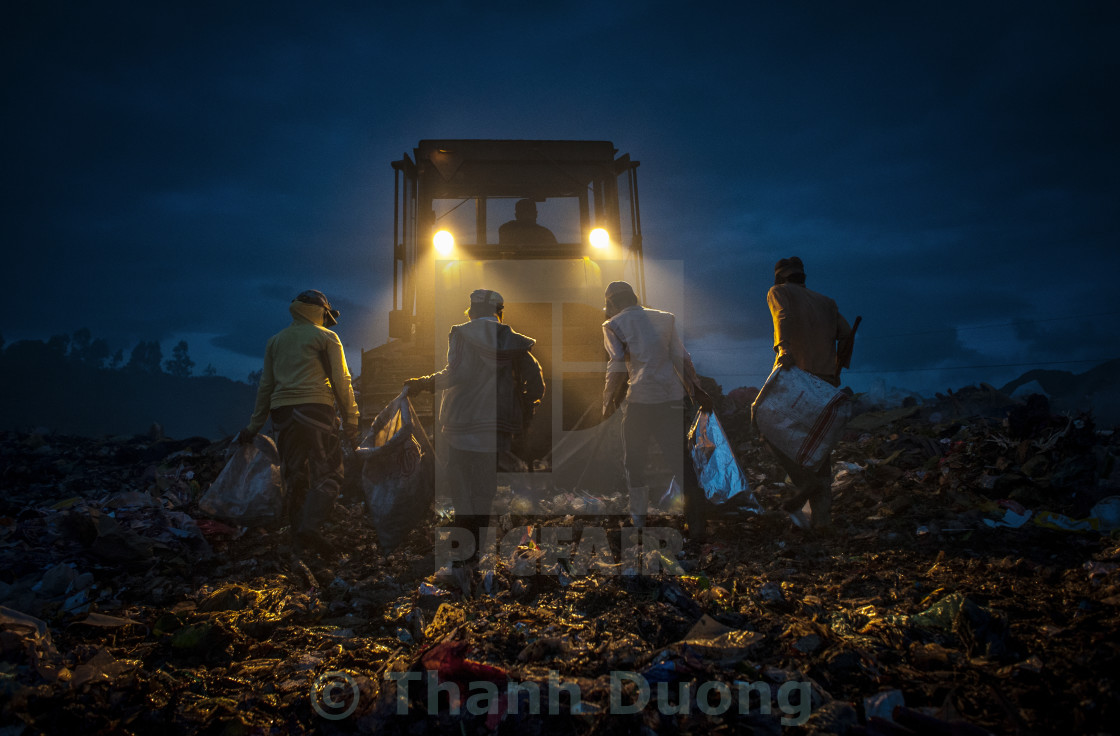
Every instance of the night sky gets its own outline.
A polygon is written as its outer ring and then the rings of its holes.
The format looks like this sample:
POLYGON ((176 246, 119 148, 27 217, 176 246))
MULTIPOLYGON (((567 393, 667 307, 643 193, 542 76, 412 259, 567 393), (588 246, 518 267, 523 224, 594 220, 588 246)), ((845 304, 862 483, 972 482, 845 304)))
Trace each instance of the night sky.
POLYGON ((1113 3, 687 3, 631 2, 503 3, 60 3, 19 1, 8 5, 3 25, 4 282, 0 329, 6 342, 86 329, 128 353, 137 340, 161 340, 165 357, 185 338, 199 373, 207 364, 240 381, 260 366, 266 339, 288 323, 287 303, 303 288, 321 288, 342 311, 340 333, 356 375, 360 351, 385 341, 390 297, 393 175, 389 164, 425 138, 607 139, 637 160, 646 258, 684 263, 684 338, 700 371, 730 388, 762 384, 772 361, 770 317, 764 300, 777 258, 799 254, 806 263, 809 286, 835 298, 846 317, 864 316, 848 384, 862 392, 876 381, 929 393, 985 381, 997 386, 1036 366, 1081 372, 1120 355, 1120 247, 1120 6, 1113 3))

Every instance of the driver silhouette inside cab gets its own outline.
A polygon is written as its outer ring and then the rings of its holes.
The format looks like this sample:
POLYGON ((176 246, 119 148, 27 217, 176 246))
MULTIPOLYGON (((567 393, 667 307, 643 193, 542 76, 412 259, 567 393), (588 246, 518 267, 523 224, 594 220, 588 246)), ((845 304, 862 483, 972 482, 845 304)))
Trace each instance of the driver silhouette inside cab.
POLYGON ((536 223, 537 213, 535 200, 530 199, 520 199, 515 206, 515 219, 502 224, 499 228, 499 246, 528 246, 557 245, 557 240, 554 234, 547 228, 536 223))

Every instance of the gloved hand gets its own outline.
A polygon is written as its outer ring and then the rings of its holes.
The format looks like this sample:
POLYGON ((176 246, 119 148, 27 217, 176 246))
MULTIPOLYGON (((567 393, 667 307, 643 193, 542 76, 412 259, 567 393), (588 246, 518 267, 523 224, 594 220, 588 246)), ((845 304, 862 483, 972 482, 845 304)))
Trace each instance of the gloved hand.
POLYGON ((522 426, 521 430, 523 434, 528 432, 531 425, 537 409, 541 401, 528 402, 524 403, 522 407, 523 416, 522 417, 522 426))
POLYGON ((247 445, 252 443, 257 434, 257 432, 247 429, 242 429, 236 437, 236 442, 240 445, 247 445))
POLYGON ((421 377, 419 378, 411 378, 405 381, 404 388, 406 396, 415 396, 424 391, 432 391, 432 383, 431 378, 421 377))
POLYGON ((361 433, 358 425, 347 424, 344 425, 344 434, 348 444, 351 449, 356 450, 360 444, 361 440, 361 433))
POLYGON ((793 355, 787 352, 781 352, 777 358, 777 362, 780 367, 787 368, 796 367, 796 360, 793 355))

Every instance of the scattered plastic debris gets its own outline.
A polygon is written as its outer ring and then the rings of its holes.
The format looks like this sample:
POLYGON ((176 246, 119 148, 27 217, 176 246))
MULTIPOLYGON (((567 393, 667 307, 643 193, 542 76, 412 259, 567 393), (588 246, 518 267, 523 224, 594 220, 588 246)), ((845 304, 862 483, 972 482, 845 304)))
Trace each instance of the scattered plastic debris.
MULTIPOLYGON (((627 557, 624 494, 618 489, 516 485, 500 491, 510 503, 492 518, 500 539, 513 535, 475 570, 457 566, 443 577, 434 561, 434 532, 455 522, 451 513, 428 512, 383 540, 360 491, 341 497, 323 533, 333 549, 294 556, 285 529, 207 514, 199 502, 226 465, 229 444, 145 438, 88 439, 38 434, 0 434, 0 663, 3 721, 32 732, 308 733, 312 732, 465 733, 777 732, 794 724, 811 733, 1007 732, 1108 732, 1119 717, 1117 684, 1109 678, 1120 631, 1120 546, 1114 536, 1120 440, 1083 417, 1051 416, 1037 399, 1030 406, 981 386, 896 410, 881 407, 858 415, 834 447, 834 532, 797 531, 777 509, 788 490, 780 467, 750 428, 748 391, 718 414, 727 445, 759 510, 716 507, 705 543, 689 541, 678 551, 659 543, 627 557), (623 704, 640 703, 641 683, 649 688, 646 706, 622 715, 612 697, 612 672, 623 704), (329 695, 352 709, 339 724, 322 715, 329 695), (412 675, 403 715, 392 678, 412 675), (713 716, 697 707, 702 687, 710 711, 728 691, 727 709, 713 716), (598 564, 579 568, 580 546, 599 548, 598 564), (561 686, 556 714, 543 717, 550 685, 561 686), (440 696, 429 710, 427 672, 440 696), (535 715, 530 693, 535 685, 543 697, 535 715)), ((681 531, 674 481, 665 478, 666 502, 651 510, 647 527, 681 531)))

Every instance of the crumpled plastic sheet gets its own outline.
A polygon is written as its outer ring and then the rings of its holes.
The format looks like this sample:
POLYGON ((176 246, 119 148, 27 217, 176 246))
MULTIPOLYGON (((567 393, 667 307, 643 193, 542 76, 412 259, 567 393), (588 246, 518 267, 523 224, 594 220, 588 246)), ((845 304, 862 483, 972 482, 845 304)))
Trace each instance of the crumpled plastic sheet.
POLYGON ((278 521, 282 517, 284 500, 278 449, 270 436, 258 434, 251 444, 232 447, 232 456, 225 467, 199 502, 199 509, 214 518, 228 523, 250 526, 278 521))
POLYGON ((1001 527, 1020 528, 1030 520, 1033 515, 1033 511, 1027 510, 1021 512, 1008 508, 1001 519, 995 520, 985 518, 983 521, 988 527, 1001 527))
POLYGON ((1101 530, 1110 531, 1120 528, 1120 496, 1108 496, 1093 506, 1090 512, 1090 517, 1097 518, 1100 522, 1099 527, 1101 530))
POLYGON ((713 412, 700 411, 688 433, 688 449, 700 484, 707 499, 714 504, 733 503, 758 513, 762 511, 732 450, 718 419, 713 412))
POLYGON ((35 617, 4 606, 0 606, 0 631, 13 631, 24 641, 28 658, 35 669, 43 678, 51 682, 57 679, 62 668, 61 657, 52 640, 50 632, 45 622, 35 617))
POLYGON ((1100 520, 1096 518, 1074 519, 1063 514, 1049 511, 1041 511, 1034 518, 1034 523, 1042 527, 1067 531, 1097 531, 1100 527, 1100 520))
POLYGON ((422 427, 416 419, 416 413, 406 393, 402 392, 382 410, 372 424, 356 453, 364 462, 362 473, 362 487, 370 517, 377 531, 382 550, 391 550, 399 546, 422 519, 434 500, 434 451, 422 427))
POLYGON ((905 701, 903 692, 897 689, 891 689, 878 692, 873 695, 864 698, 864 709, 867 719, 877 718, 894 723, 893 713, 896 707, 905 707, 905 701))
MULTIPOLYGON (((444 640, 420 654, 419 662, 426 671, 435 673, 439 682, 453 682, 457 684, 459 692, 464 693, 481 682, 489 682, 498 687, 498 698, 487 714, 486 726, 492 730, 497 728, 502 716, 508 708, 508 692, 504 689, 509 679, 508 673, 504 670, 469 658, 470 644, 465 641, 444 640)), ((457 702, 452 702, 451 706, 456 709, 461 705, 457 702)))

